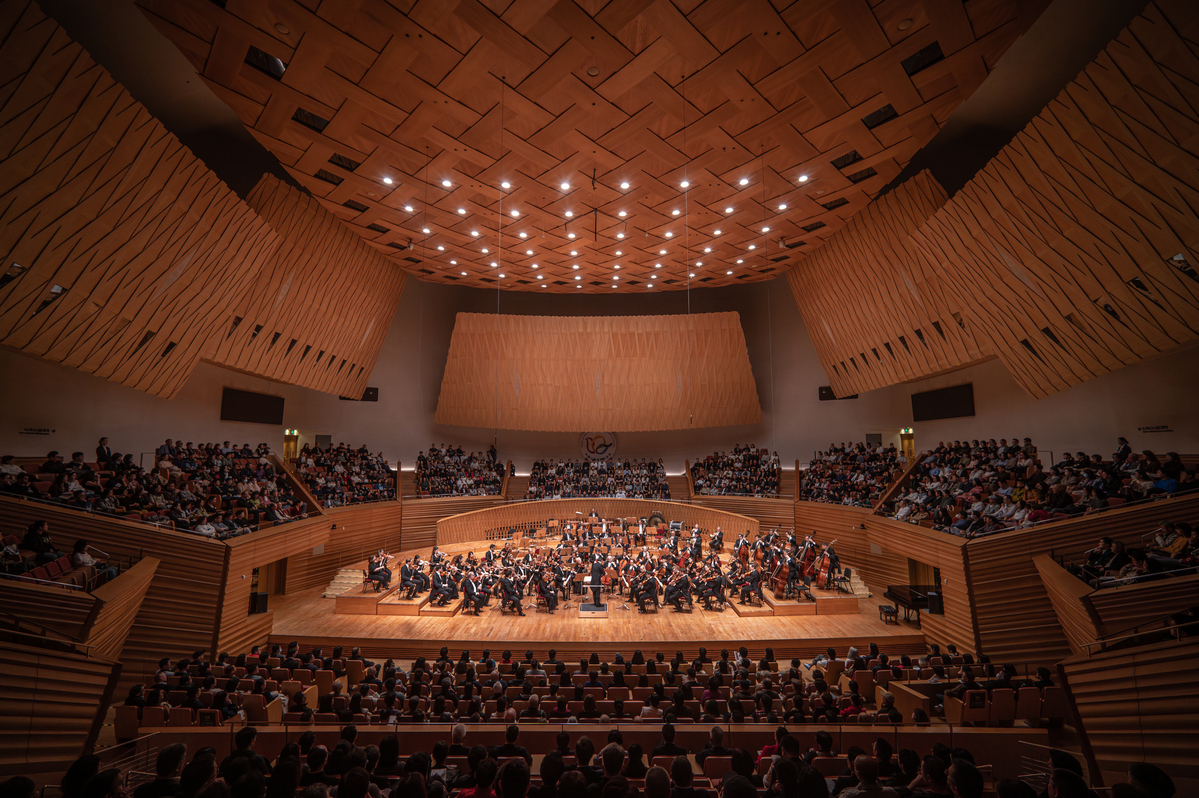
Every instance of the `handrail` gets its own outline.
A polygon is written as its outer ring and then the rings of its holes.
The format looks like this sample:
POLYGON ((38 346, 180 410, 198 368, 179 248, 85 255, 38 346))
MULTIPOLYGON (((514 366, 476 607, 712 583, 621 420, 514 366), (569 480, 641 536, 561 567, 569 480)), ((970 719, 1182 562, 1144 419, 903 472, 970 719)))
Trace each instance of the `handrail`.
MULTIPOLYGON (((0 610, 0 615, 19 625, 25 625, 33 627, 41 631, 42 638, 47 634, 55 635, 67 642, 78 644, 86 647, 86 644, 79 643, 75 638, 41 624, 13 614, 4 610, 0 610)), ((20 632, 19 628, 18 630, 4 630, 12 632, 20 632)))
MULTIPOLYGON (((1141 628, 1169 621, 1173 616, 1178 614, 1178 609, 1173 612, 1168 613, 1123 629, 1100 636, 1092 643, 1083 644, 1089 647, 1103 645, 1107 643, 1135 637, 1142 633, 1141 628)), ((1199 626, 1199 620, 1178 625, 1174 628, 1186 628, 1190 626, 1199 626)), ((1152 628, 1145 631, 1156 631, 1152 628)))
POLYGON ((31 576, 28 573, 24 574, 11 574, 5 573, 0 575, 0 578, 6 578, 14 580, 30 582, 64 589, 69 591, 73 590, 77 590, 86 592, 82 586, 67 582, 58 582, 51 580, 46 580, 31 576))

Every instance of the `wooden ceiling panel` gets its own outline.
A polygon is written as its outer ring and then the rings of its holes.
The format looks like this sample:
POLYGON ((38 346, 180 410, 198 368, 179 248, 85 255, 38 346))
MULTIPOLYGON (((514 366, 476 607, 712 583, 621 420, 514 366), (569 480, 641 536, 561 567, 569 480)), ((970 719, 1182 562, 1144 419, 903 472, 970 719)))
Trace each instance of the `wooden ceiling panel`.
POLYGON ((459 313, 453 332, 435 418, 438 424, 541 431, 647 431, 758 423, 762 413, 737 312, 667 316, 613 317, 541 317, 459 313))
POLYGON ((1027 393, 1039 398, 1115 369, 1149 358, 1199 338, 1199 161, 1199 101, 1193 78, 1199 74, 1199 8, 1184 0, 1153 2, 975 178, 919 228, 913 237, 930 270, 975 336, 988 342, 1027 393))
POLYGON ((819 242, 844 225, 846 213, 830 216, 819 205, 851 188, 868 201, 906 164, 1046 3, 1041 0, 974 0, 966 5, 948 0, 830 0, 821 7, 797 3, 780 12, 767 0, 727 4, 634 0, 613 3, 547 2, 489 3, 471 0, 396 6, 383 0, 320 4, 317 12, 295 0, 220 5, 203 0, 137 0, 144 12, 196 65, 206 81, 308 190, 382 254, 423 279, 467 285, 554 291, 662 290, 770 279, 780 274, 790 253, 780 240, 819 242), (530 258, 520 232, 539 242, 530 258), (328 165, 332 154, 346 155, 353 163, 328 165), (923 52, 920 69, 903 61, 923 52))

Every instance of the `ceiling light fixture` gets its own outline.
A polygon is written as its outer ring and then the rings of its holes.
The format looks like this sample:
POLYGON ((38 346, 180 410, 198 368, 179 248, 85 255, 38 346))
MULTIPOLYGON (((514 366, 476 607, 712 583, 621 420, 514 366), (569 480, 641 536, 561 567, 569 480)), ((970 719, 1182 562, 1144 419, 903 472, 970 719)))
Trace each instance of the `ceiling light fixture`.
POLYGON ((762 228, 762 232, 764 233, 768 233, 770 230, 771 229, 767 226, 765 226, 762 228))
POLYGON ((577 251, 573 251, 573 249, 570 253, 570 254, 572 257, 577 256, 577 251))
POLYGON ((457 265, 457 261, 455 260, 451 260, 450 263, 452 265, 457 265))
POLYGON ((753 250, 756 249, 756 245, 754 244, 750 244, 748 247, 749 250, 753 250))
POLYGON ((483 254, 487 254, 489 253, 489 249, 484 247, 484 248, 480 249, 483 254))
POLYGON ((405 211, 410 213, 414 212, 412 206, 408 205, 404 207, 405 211))
POLYGON ((574 264, 572 268, 576 270, 580 268, 579 267, 578 264, 574 264))
POLYGON ((777 209, 781 211, 786 210, 787 206, 785 203, 779 205, 777 209))
POLYGON ((546 288, 547 286, 546 284, 542 284, 541 286, 542 288, 546 288))
POLYGON ((620 269, 620 265, 619 264, 615 264, 614 267, 616 270, 620 269))
POLYGON ((444 246, 440 246, 440 245, 437 247, 438 251, 444 251, 444 246))
POLYGON ((447 180, 442 180, 442 185, 447 188, 451 186, 451 181, 447 180))
POLYGON ((726 275, 732 275, 733 273, 733 271, 732 270, 728 270, 727 272, 726 270, 726 275))
POLYGON ((726 214, 730 214, 734 212, 734 208, 728 206, 725 210, 726 214))
POLYGON ((805 174, 801 174, 798 178, 798 182, 802 183, 808 181, 808 175, 805 174))
POLYGON ((685 189, 689 187, 690 183, 686 180, 685 180, 680 183, 681 187, 685 189))
POLYGON ((513 217, 517 217, 520 215, 518 210, 513 209, 509 214, 513 217))
POLYGON ((481 234, 476 230, 472 230, 471 233, 472 236, 478 236, 481 234))
POLYGON ((735 262, 738 264, 742 264, 743 262, 743 260, 741 259, 739 259, 735 262))
POLYGON ((461 215, 466 213, 466 209, 464 208, 459 208, 457 212, 461 215))
POLYGON ((574 278, 576 281, 581 280, 581 276, 575 276, 575 278, 574 278))
POLYGON ((526 255, 528 255, 530 256, 534 254, 533 250, 529 249, 531 250, 526 250, 526 255))
POLYGON ((617 234, 617 238, 619 239, 623 239, 625 236, 623 232, 621 232, 617 234))
POLYGON ((566 218, 570 218, 573 217, 573 212, 568 210, 564 214, 566 218))
POLYGON ((618 275, 614 275, 612 279, 615 281, 620 279, 618 275))
POLYGON ((709 253, 711 252, 711 248, 709 247, 707 248, 705 248, 704 251, 705 253, 709 253))
POLYGON ((673 233, 669 231, 668 230, 665 234, 666 239, 667 238, 669 238, 673 237, 673 233))
POLYGON ((697 261, 696 266, 698 267, 702 267, 702 261, 697 261))
POLYGON ((576 288, 582 288, 581 283, 580 285, 576 285, 576 288))
POLYGON ((694 278, 696 276, 695 273, 690 273, 689 276, 690 278, 694 278))
POLYGON ((672 215, 674 216, 678 216, 680 213, 680 211, 676 209, 672 211, 672 215))
POLYGON ((659 251, 660 256, 661 255, 664 255, 668 252, 664 249, 663 249, 659 251))
POLYGON ((501 273, 500 275, 499 273, 499 278, 503 279, 504 277, 505 279, 505 274, 501 273))
POLYGON ((384 177, 383 180, 384 184, 388 185, 392 185, 394 183, 393 182, 392 178, 388 177, 384 177))
POLYGON ((510 188, 510 183, 507 181, 505 181, 501 183, 501 188, 506 189, 510 188))
POLYGON ((465 271, 461 272, 462 277, 463 276, 467 276, 467 272, 466 273, 465 271))
POLYGON ((429 228, 424 228, 423 227, 422 232, 427 235, 431 232, 429 228))
POLYGON ((577 236, 573 233, 569 233, 568 236, 569 239, 573 239, 577 236))
POLYGON ((527 238, 527 233, 525 232, 520 232, 519 235, 523 240, 523 238, 527 238))
POLYGON ((717 229, 713 231, 713 235, 719 235, 721 234, 721 230, 719 229, 717 229))
POLYGON ((653 288, 653 283, 650 283, 646 286, 649 288, 653 288))
POLYGON ((630 185, 630 184, 626 182, 622 182, 619 187, 623 190, 625 190, 629 189, 630 185))
POLYGON ((564 182, 560 184, 560 188, 564 191, 566 191, 570 189, 570 184, 566 182, 564 182))
POLYGON ((622 255, 622 251, 619 250, 615 252, 615 255, 618 256, 622 255))

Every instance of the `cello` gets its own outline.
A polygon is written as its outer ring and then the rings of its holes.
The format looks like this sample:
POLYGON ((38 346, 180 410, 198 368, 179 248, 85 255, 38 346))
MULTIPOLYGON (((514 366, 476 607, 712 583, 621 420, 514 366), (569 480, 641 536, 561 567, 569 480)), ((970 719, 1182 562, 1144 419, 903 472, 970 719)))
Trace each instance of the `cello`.
POLYGON ((818 576, 816 582, 816 586, 822 589, 827 589, 828 585, 829 572, 831 564, 831 558, 828 553, 828 549, 837 542, 835 539, 829 543, 824 545, 820 556, 818 576))

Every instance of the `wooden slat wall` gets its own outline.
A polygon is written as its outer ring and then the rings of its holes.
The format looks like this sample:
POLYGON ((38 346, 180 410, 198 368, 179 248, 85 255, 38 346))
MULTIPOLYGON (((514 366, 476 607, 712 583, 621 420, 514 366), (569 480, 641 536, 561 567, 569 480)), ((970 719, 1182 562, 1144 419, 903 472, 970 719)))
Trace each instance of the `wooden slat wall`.
POLYGON ((0 59, 5 65, 5 90, 0 110, 5 125, 0 138, 0 252, 5 271, 15 264, 27 270, 0 290, 0 344, 168 398, 180 389, 212 341, 228 328, 234 307, 278 243, 278 235, 193 155, 32 1, 16 0, 7 5, 0 28, 0 59))
POLYGON ((948 290, 920 256, 910 235, 947 201, 947 194, 927 170, 921 172, 860 211, 840 230, 800 259, 786 274, 810 337, 836 395, 845 396, 930 375, 975 362, 991 354, 989 343, 960 322, 962 297, 948 290))
POLYGON ((1190 0, 1160 0, 1151 4, 1012 141, 913 236, 974 335, 988 342, 1026 393, 1039 398, 1199 339, 1199 282, 1193 277, 1199 262, 1199 147, 1193 134, 1199 123, 1193 76, 1199 68, 1199 5, 1190 0))
MULTIPOLYGON (((720 525, 726 533, 726 543, 742 530, 748 530, 751 538, 760 529, 757 520, 746 516, 698 506, 671 502, 636 499, 582 498, 517 503, 465 513, 440 520, 437 524, 437 544, 444 544, 480 541, 502 537, 512 526, 554 518, 560 521, 576 518, 575 512, 587 514, 593 509, 603 518, 642 517, 659 511, 667 521, 681 521, 686 529, 698 524, 703 530, 713 530, 720 525)), ((407 541, 404 548, 412 548, 407 541)))
POLYGON ((231 303, 240 322, 211 340, 207 357, 220 364, 281 381, 345 396, 361 397, 403 290, 407 274, 366 244, 314 198, 265 174, 247 198, 248 204, 280 235, 280 243, 247 289, 231 303))
POLYGON ((1071 574, 1046 553, 1033 558, 1033 564, 1039 574, 1053 609, 1073 654, 1086 653, 1085 644, 1091 643, 1104 634, 1104 628, 1095 615, 1088 598, 1094 591, 1087 583, 1071 574))
POLYGON ((1106 634, 1113 635, 1140 624, 1155 620, 1169 613, 1182 611, 1199 605, 1199 575, 1193 575, 1124 586, 1104 588, 1090 593, 1089 602, 1100 620, 1106 634))
POLYGON ((1070 654, 1069 644, 1033 562, 1035 555, 1051 553, 1073 559, 1092 547, 1102 535, 1138 544, 1141 534, 1154 528, 1163 521, 1193 518, 1199 515, 1199 495, 1193 495, 1141 505, 1111 509, 1098 514, 1042 525, 1032 529, 1013 531, 971 541, 965 547, 971 578, 971 589, 978 620, 978 630, 983 650, 996 661, 1031 662, 1041 663, 1057 661, 1070 654))
POLYGON ((287 558, 286 589, 288 593, 327 584, 340 568, 350 566, 363 560, 380 547, 394 553, 402 548, 402 518, 404 510, 410 505, 391 501, 373 504, 325 509, 326 526, 336 525, 336 529, 331 530, 320 554, 314 554, 312 548, 290 553, 287 558))
POLYGON ((81 641, 90 647, 92 656, 115 660, 119 658, 123 650, 134 621, 149 590, 160 562, 154 557, 145 557, 128 570, 95 590, 94 595, 101 605, 86 635, 81 641))
POLYGON ((791 253, 774 243, 779 238, 815 245, 878 194, 985 78, 998 59, 1045 7, 1045 0, 978 0, 968 3, 838 0, 818 4, 669 2, 492 4, 475 2, 415 4, 373 0, 315 5, 304 0, 219 5, 207 0, 140 0, 137 4, 298 182, 398 264, 434 282, 575 294, 680 289, 690 284, 685 266, 704 263, 696 278, 713 287, 774 278, 782 267, 773 260, 791 253), (281 80, 244 63, 250 45, 288 66, 281 80), (936 43, 945 57, 910 76, 900 63, 936 43), (492 270, 496 230, 504 225, 504 268, 492 270), (620 291, 611 290, 610 269, 616 252, 621 250, 620 291), (519 231, 528 231, 530 248, 506 246, 519 231), (671 212, 686 209, 689 242, 683 243, 683 223, 671 212))
MULTIPOLYGON (((0 579, 0 610, 23 619, 42 625, 78 641, 87 632, 96 609, 96 597, 82 590, 69 590, 16 579, 0 579)), ((4 625, 4 618, 0 615, 0 625, 4 625)))
POLYGON ((502 503, 501 497, 453 497, 413 500, 404 502, 401 537, 404 549, 421 549, 430 548, 439 542, 438 533, 438 523, 441 519, 486 508, 494 507, 502 503))
MULTIPOLYGON (((767 530, 780 527, 785 531, 795 525, 794 500, 786 498, 772 499, 730 496, 710 496, 696 495, 692 500, 695 504, 751 517, 757 519, 762 529, 767 530)), ((726 545, 730 541, 726 531, 726 545)))
POLYGON ((225 544, 195 535, 82 513, 64 508, 0 496, 0 532, 20 535, 36 519, 49 520, 52 537, 60 550, 70 551, 76 539, 85 538, 98 548, 112 555, 131 556, 136 559, 147 556, 160 560, 159 565, 129 634, 120 658, 123 665, 122 684, 129 684, 153 672, 159 659, 164 656, 212 648, 219 617, 219 599, 225 563, 225 544))
POLYGON ((534 431, 643 431, 685 429, 758 423, 763 417, 738 312, 679 315, 589 317, 521 316, 471 313, 457 313, 435 415, 437 424, 534 431))
POLYGON ((0 776, 21 773, 43 773, 64 770, 94 742, 114 687, 117 664, 111 660, 76 653, 68 646, 35 644, 0 631, 0 776))
MULTIPOLYGON (((329 520, 322 515, 275 526, 226 541, 228 554, 223 576, 223 585, 219 631, 215 648, 219 651, 247 651, 252 645, 263 643, 271 631, 273 612, 250 615, 249 608, 253 569, 287 558, 294 551, 311 551, 314 547, 326 544, 329 538, 329 520)), ((263 592, 270 592, 265 584, 258 588, 263 592)))
POLYGON ((1147 761, 1160 766, 1175 778, 1184 777, 1192 779, 1199 777, 1199 761, 1194 754, 1199 748, 1199 658, 1199 642, 1191 638, 1184 641, 1171 641, 1086 656, 1073 656, 1058 665, 1064 685, 1072 697, 1081 723, 1080 730, 1101 770, 1123 774, 1130 762, 1147 761))

